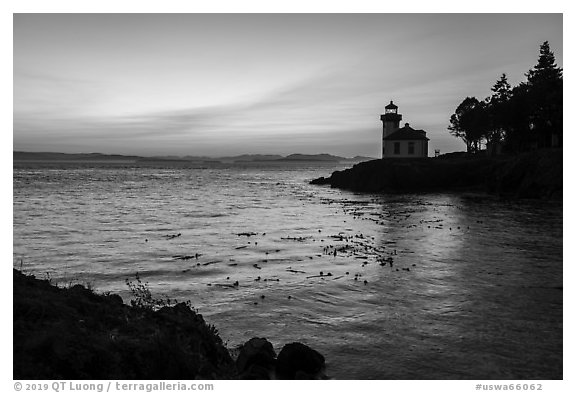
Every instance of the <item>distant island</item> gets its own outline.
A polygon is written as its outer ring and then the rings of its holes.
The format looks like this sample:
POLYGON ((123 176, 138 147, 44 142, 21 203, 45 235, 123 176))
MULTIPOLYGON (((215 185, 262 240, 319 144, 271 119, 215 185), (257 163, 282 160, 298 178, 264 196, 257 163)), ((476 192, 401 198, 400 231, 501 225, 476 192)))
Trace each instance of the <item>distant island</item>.
POLYGON ((13 162, 75 162, 118 163, 172 162, 194 162, 217 163, 242 163, 257 162, 261 163, 272 162, 331 162, 335 163, 342 162, 356 163, 375 159, 373 157, 357 156, 349 158, 327 154, 292 154, 287 156, 277 155, 253 154, 247 154, 235 156, 223 157, 187 156, 155 156, 149 157, 129 155, 108 154, 94 153, 81 153, 75 154, 52 152, 31 152, 13 151, 13 162))

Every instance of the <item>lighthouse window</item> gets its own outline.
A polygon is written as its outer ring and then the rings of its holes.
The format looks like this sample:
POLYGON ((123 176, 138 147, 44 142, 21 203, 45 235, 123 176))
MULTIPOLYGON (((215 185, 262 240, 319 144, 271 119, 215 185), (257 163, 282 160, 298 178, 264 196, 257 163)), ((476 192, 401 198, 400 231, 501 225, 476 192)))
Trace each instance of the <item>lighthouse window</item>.
POLYGON ((409 142, 408 145, 408 154, 412 155, 414 154, 415 146, 414 142, 409 142))
POLYGON ((400 154, 400 142, 394 142, 394 154, 400 154))

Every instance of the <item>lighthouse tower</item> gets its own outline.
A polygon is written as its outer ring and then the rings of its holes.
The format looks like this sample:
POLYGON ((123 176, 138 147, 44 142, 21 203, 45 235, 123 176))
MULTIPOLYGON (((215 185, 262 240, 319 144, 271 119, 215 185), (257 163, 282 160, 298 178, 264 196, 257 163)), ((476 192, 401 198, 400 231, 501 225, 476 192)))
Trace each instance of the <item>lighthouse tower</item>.
POLYGON ((383 139, 385 138, 399 129, 399 125, 403 115, 398 114, 398 107, 391 101, 385 108, 385 113, 380 116, 382 123, 383 121, 382 159, 385 155, 385 145, 386 141, 383 139))

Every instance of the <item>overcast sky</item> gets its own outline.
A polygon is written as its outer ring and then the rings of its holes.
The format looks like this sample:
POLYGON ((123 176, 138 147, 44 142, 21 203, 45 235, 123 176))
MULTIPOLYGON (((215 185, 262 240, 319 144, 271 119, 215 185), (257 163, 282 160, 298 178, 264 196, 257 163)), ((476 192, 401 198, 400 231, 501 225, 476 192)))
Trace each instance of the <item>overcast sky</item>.
POLYGON ((563 67, 562 14, 14 14, 14 150, 31 151, 90 152, 150 155, 201 155, 218 156, 249 153, 328 153, 347 156, 364 155, 380 157, 382 126, 379 117, 391 99, 397 104, 405 122, 428 133, 431 156, 435 148, 445 152, 464 150, 464 143, 447 133, 450 115, 466 96, 486 97, 501 74, 506 72, 513 86, 526 79, 524 74, 536 64, 541 42, 549 40, 559 66, 563 67))

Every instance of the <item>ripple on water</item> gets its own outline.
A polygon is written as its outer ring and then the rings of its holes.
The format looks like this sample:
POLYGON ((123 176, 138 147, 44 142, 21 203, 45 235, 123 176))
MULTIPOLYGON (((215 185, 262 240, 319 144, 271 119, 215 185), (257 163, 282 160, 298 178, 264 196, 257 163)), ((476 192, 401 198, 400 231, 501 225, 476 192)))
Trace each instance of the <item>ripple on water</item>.
POLYGON ((307 180, 326 174, 327 168, 286 169, 282 168, 181 169, 177 168, 87 168, 36 170, 14 168, 14 265, 22 263, 26 272, 50 273, 52 280, 91 282, 97 290, 119 292, 126 300, 130 297, 124 279, 134 279, 136 271, 156 295, 189 300, 218 330, 231 347, 255 336, 265 336, 278 347, 290 341, 303 341, 326 355, 329 373, 340 378, 375 379, 438 379, 519 379, 532 378, 553 379, 562 377, 562 274, 562 207, 539 202, 509 203, 487 198, 471 198, 450 194, 408 195, 366 195, 308 185, 307 180))

